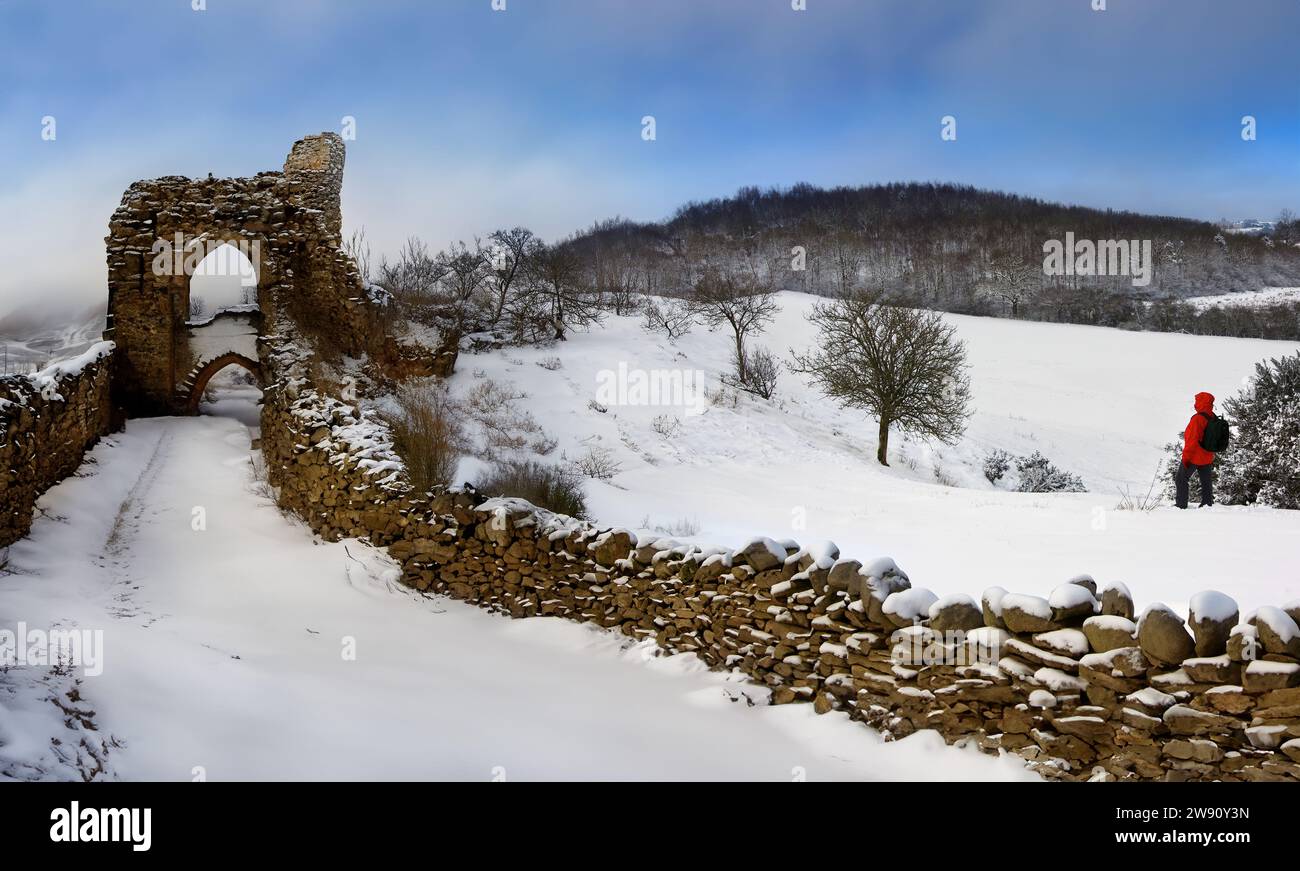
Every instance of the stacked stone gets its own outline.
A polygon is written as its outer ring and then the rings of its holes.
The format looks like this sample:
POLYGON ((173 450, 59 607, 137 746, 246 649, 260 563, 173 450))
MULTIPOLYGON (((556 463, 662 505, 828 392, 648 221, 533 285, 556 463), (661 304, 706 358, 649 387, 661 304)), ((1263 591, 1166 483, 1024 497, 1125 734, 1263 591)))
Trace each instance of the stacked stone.
POLYGON ((661 539, 643 541, 628 530, 598 528, 512 499, 484 499, 470 489, 426 495, 412 493, 381 434, 356 437, 366 426, 353 409, 315 390, 304 358, 290 343, 264 354, 274 378, 263 405, 263 448, 283 506, 295 510, 326 538, 358 536, 386 546, 403 567, 403 582, 420 591, 446 594, 513 617, 558 616, 611 628, 672 653, 692 652, 713 668, 738 670, 766 689, 771 703, 811 702, 819 714, 839 710, 895 739, 926 728, 986 751, 1015 753, 1045 776, 1062 779, 1300 780, 1300 604, 1258 610, 1242 621, 1231 598, 1211 591, 1192 598, 1189 622, 1164 605, 1152 605, 1136 619, 1132 597, 1121 583, 1100 589, 1090 576, 1074 577, 1045 599, 989 588, 978 603, 966 595, 937 599, 886 558, 867 565, 844 558, 830 542, 805 549, 795 542, 757 538, 736 552, 661 539))
POLYGON ((110 432, 113 424, 109 398, 112 345, 104 344, 91 351, 83 365, 72 370, 57 365, 38 375, 13 375, 0 378, 0 548, 28 534, 36 501, 48 488, 77 469, 85 452, 102 436, 110 432))

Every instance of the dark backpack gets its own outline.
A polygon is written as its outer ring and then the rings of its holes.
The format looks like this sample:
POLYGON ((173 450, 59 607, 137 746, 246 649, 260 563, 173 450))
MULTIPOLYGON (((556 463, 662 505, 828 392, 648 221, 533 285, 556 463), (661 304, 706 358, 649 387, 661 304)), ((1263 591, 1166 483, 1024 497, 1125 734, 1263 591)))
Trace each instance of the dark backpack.
POLYGON ((1230 428, 1227 422, 1221 417, 1201 412, 1207 419, 1206 425, 1200 440, 1200 448, 1213 453, 1221 452, 1227 448, 1230 440, 1230 428))

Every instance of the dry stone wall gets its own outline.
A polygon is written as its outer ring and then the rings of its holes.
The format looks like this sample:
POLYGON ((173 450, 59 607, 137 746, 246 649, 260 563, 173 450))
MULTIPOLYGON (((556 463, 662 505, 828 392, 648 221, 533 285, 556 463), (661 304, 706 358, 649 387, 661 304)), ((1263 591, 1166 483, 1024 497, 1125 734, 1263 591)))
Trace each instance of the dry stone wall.
POLYGON ((1043 776, 1061 780, 1300 780, 1300 603, 1241 616, 1229 597, 1209 592, 1193 598, 1190 623, 1161 604, 1136 615, 1131 594, 1120 583, 1100 588, 1086 575, 1063 584, 1047 599, 989 588, 978 601, 961 595, 941 600, 916 586, 891 559, 864 564, 840 556, 837 548, 758 539, 736 552, 638 537, 551 514, 518 499, 484 499, 469 489, 427 496, 412 493, 385 427, 313 385, 309 358, 281 339, 263 357, 272 376, 263 411, 263 449, 281 502, 326 538, 366 536, 402 563, 404 583, 421 591, 446 594, 513 617, 557 616, 615 629, 633 639, 651 639, 667 653, 692 652, 714 668, 739 670, 769 690, 772 704, 811 703, 820 714, 839 710, 893 738, 932 728, 947 740, 1018 755, 1043 776))
POLYGON ((100 342, 78 358, 59 363, 32 375, 11 375, 0 378, 0 548, 28 534, 36 501, 48 488, 77 469, 85 451, 113 427, 109 396, 113 345, 100 342))

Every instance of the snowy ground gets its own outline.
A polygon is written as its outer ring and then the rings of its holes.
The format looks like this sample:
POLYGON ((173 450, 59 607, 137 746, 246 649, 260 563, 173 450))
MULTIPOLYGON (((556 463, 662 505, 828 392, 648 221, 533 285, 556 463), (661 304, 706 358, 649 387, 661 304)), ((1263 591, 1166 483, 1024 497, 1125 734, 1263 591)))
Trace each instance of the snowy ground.
MULTIPOLYGON (((8 572, 0 575, 0 627, 76 627, 103 630, 103 673, 80 679, 78 709, 93 729, 75 724, 48 699, 71 688, 75 679, 28 667, 0 672, 0 778, 76 778, 88 767, 71 752, 82 740, 111 744, 103 777, 170 780, 207 779, 622 779, 1032 779, 1016 761, 945 747, 935 734, 920 734, 886 746, 873 732, 837 713, 816 717, 810 705, 750 707, 765 691, 733 677, 709 672, 693 656, 655 657, 646 645, 629 646, 621 636, 549 617, 515 622, 457 602, 421 596, 395 583, 396 568, 380 553, 355 542, 321 544, 304 527, 279 513, 254 479, 247 426, 227 416, 138 420, 97 447, 82 471, 45 494, 31 536, 11 548, 8 572), (203 509, 206 529, 194 529, 196 510, 203 509)), ((240 399, 228 396, 208 410, 236 411, 240 399)), ((238 417, 256 422, 246 404, 238 417)))
POLYGON ((1186 302, 1199 309, 1204 309, 1217 306, 1228 307, 1248 307, 1252 308, 1300 301, 1300 288, 1288 287, 1267 287, 1256 291, 1241 292, 1186 298, 1186 302))
MULTIPOLYGON (((1169 505, 1150 513, 1116 510, 1122 488, 1145 494, 1162 462, 1163 447, 1187 425, 1196 391, 1232 395, 1261 358, 1294 353, 1296 343, 1150 333, 950 315, 968 349, 975 413, 963 442, 951 448, 891 439, 891 468, 876 465, 875 420, 836 407, 787 371, 772 403, 742 396, 736 409, 709 403, 704 414, 688 415, 683 408, 616 403, 603 412, 590 407, 602 370, 699 369, 712 389, 729 360, 729 337, 698 328, 675 343, 643 331, 638 318, 610 318, 604 326, 549 347, 462 356, 451 383, 463 395, 486 377, 527 392, 525 406, 558 442, 548 461, 577 457, 591 445, 604 446, 623 467, 612 480, 587 482, 590 511, 601 523, 695 533, 678 537, 734 547, 759 534, 808 542, 831 539, 853 558, 894 557, 915 583, 943 595, 962 592, 976 596, 990 584, 1040 595, 1079 572, 1126 583, 1141 604, 1160 599, 1179 610, 1200 589, 1217 588, 1237 598, 1244 609, 1300 597, 1300 512, 1224 506, 1181 512, 1169 505), (981 475, 982 458, 994 446, 1022 455, 1038 449, 1063 468, 1081 476, 1091 492, 1084 494, 1023 494, 993 487, 981 475), (654 420, 665 415, 678 420, 681 431, 669 437, 655 431, 654 420), (954 486, 938 483, 935 469, 954 486)), ((816 333, 803 317, 813 298, 783 293, 781 314, 758 341, 782 357, 811 345, 816 333)), ((460 474, 471 479, 479 472, 477 461, 466 460, 460 474)))

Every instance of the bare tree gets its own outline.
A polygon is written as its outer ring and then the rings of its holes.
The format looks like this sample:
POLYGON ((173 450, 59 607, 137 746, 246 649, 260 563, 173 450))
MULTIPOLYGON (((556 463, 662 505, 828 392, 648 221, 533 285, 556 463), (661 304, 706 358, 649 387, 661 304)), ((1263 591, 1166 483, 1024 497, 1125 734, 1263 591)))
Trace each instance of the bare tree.
POLYGON ((1032 297, 1041 287, 1042 269, 1040 265, 1028 263, 1023 257, 1016 253, 1001 250, 991 257, 987 274, 983 284, 986 293, 1000 299, 1009 306, 1012 318, 1018 317, 1021 305, 1032 297))
POLYGON ((534 234, 526 228, 516 227, 509 230, 502 229, 494 232, 489 237, 493 249, 489 252, 493 284, 495 293, 491 321, 494 326, 501 321, 517 279, 526 272, 528 255, 534 240, 534 234))
POLYGON ((343 246, 344 250, 352 259, 363 282, 368 285, 373 281, 372 266, 372 254, 371 247, 367 238, 365 228, 361 227, 353 232, 343 246))
POLYGON ((553 339, 566 340, 566 334, 571 328, 582 327, 599 322, 603 314, 599 305, 599 296, 586 283, 582 261, 572 246, 563 242, 549 245, 536 240, 530 248, 528 258, 528 307, 537 315, 545 317, 553 330, 553 339))
POLYGON ((901 430, 951 443, 961 436, 969 413, 969 380, 966 375, 965 347, 939 313, 886 305, 880 293, 859 291, 814 306, 807 319, 821 329, 816 350, 794 356, 793 370, 811 376, 821 389, 846 407, 861 408, 879 418, 878 462, 886 466, 890 426, 897 425, 901 430))
POLYGON ((732 274, 709 267, 695 284, 689 302, 699 319, 710 327, 729 327, 733 334, 735 363, 739 382, 745 385, 749 383, 745 342, 752 333, 761 332, 780 309, 772 287, 749 273, 732 274))
POLYGON ((438 285, 444 273, 445 266, 429 254, 426 244, 417 237, 411 236, 406 242, 394 262, 382 257, 378 267, 378 283, 391 294, 401 316, 420 323, 434 323, 438 297, 438 285))
POLYGON ((442 319, 448 323, 456 336, 475 331, 484 326, 493 305, 486 295, 492 275, 489 255, 476 239, 472 248, 464 242, 457 242, 438 255, 437 260, 441 273, 437 285, 438 305, 442 319))

